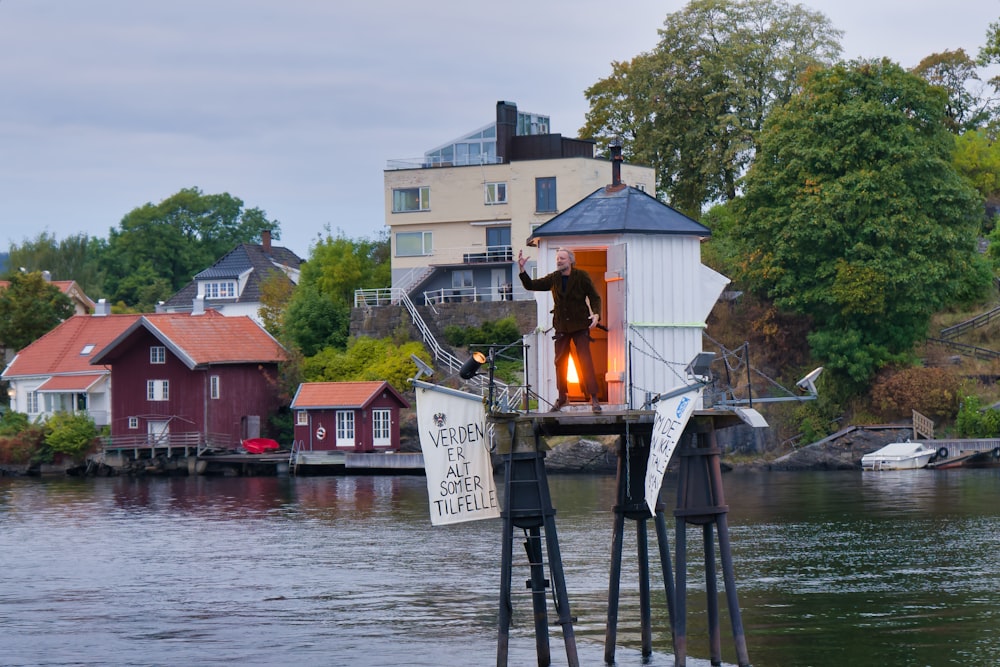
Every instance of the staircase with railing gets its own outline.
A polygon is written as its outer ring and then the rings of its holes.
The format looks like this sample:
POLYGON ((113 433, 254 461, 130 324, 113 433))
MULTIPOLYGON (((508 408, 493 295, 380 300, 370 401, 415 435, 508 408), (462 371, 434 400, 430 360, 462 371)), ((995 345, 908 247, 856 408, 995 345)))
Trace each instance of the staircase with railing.
MULTIPOLYGON (((406 309, 424 344, 429 350, 436 364, 444 367, 450 375, 457 374, 464 362, 457 358, 440 344, 405 291, 398 288, 384 288, 375 290, 357 290, 355 297, 355 307, 362 307, 388 305, 399 305, 406 309)), ((514 388, 494 378, 493 383, 493 398, 496 405, 511 409, 519 403, 522 393, 522 388, 514 388)), ((489 390, 490 380, 486 375, 476 374, 467 381, 485 394, 489 390)))

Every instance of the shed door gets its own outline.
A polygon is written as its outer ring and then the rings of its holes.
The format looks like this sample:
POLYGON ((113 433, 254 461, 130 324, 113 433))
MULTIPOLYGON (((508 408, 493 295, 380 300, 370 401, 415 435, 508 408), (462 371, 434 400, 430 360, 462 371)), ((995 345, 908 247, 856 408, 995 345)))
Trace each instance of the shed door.
POLYGON ((372 409, 372 416, 373 445, 376 447, 389 447, 392 445, 391 434, 391 410, 387 409, 372 409))
POLYGON ((606 377, 608 390, 608 402, 612 404, 625 405, 627 401, 627 372, 626 347, 628 322, 626 308, 627 259, 626 244, 610 245, 607 250, 607 270, 605 274, 606 292, 606 312, 608 332, 608 352, 606 377))
POLYGON ((355 447, 355 415, 353 410, 338 410, 336 413, 336 447, 355 447))
POLYGON ((168 444, 169 438, 169 420, 151 420, 147 422, 147 429, 148 441, 152 444, 168 444))

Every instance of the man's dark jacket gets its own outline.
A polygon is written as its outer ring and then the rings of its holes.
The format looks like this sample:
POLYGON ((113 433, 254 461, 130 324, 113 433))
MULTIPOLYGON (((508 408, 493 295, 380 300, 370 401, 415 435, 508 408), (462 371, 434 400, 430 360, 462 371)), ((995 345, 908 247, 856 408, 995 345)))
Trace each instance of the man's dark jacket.
POLYGON ((557 333, 570 333, 589 328, 591 311, 596 314, 601 313, 601 299, 592 282, 588 273, 573 267, 568 278, 565 293, 562 289, 562 275, 557 271, 534 280, 525 272, 521 272, 519 276, 525 289, 533 291, 551 291, 554 300, 553 317, 553 327, 557 333), (590 301, 590 310, 585 300, 587 296, 590 301))

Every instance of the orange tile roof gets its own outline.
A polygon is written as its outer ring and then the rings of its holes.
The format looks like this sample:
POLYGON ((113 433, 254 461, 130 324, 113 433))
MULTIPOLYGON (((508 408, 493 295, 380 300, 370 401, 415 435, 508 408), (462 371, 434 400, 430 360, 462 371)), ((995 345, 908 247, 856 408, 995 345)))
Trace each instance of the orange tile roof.
POLYGON ((292 409, 343 408, 362 408, 373 400, 384 388, 388 388, 406 406, 405 400, 386 381, 355 381, 353 382, 314 382, 301 384, 291 404, 292 409))
POLYGON ((247 316, 227 317, 213 311, 207 311, 199 316, 188 313, 160 313, 143 315, 141 323, 161 340, 190 367, 208 364, 234 363, 273 362, 287 360, 287 354, 283 347, 259 325, 247 316))
POLYGON ((71 391, 83 392, 87 390, 94 384, 108 374, 108 372, 97 374, 71 375, 65 375, 53 376, 41 384, 36 390, 40 392, 73 392, 71 391))
POLYGON ((69 318, 55 328, 20 351, 5 371, 4 376, 29 376, 89 372, 93 373, 97 369, 89 363, 96 354, 139 319, 138 314, 104 316, 76 315, 69 318))

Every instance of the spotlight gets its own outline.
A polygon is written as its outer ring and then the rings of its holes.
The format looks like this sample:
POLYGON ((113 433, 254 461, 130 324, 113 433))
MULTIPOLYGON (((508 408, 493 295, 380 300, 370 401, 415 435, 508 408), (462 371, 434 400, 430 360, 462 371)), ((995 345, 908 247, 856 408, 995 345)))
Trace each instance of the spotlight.
POLYGON ((486 362, 486 356, 481 352, 477 351, 472 353, 472 355, 462 366, 459 371, 459 376, 463 379, 468 380, 475 376, 480 367, 486 362))

